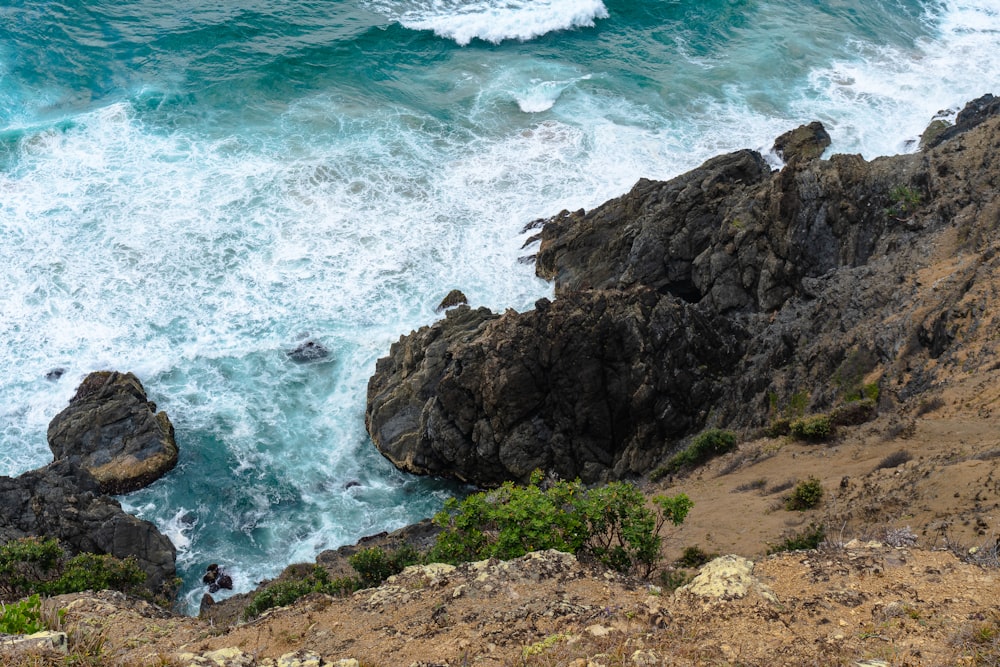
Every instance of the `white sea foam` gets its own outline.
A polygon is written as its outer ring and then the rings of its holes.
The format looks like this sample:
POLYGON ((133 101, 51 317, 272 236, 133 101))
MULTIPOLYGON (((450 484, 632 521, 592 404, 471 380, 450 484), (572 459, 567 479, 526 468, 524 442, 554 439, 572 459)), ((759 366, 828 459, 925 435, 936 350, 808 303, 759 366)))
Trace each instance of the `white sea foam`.
POLYGON ((856 150, 867 157, 916 150, 918 137, 934 116, 944 108, 958 109, 966 102, 992 90, 1000 70, 1000 50, 996 47, 1000 32, 1000 8, 990 0, 950 0, 939 4, 931 3, 926 20, 936 34, 935 39, 921 40, 910 50, 854 42, 854 57, 814 71, 810 78, 811 87, 797 107, 804 116, 809 108, 816 108, 833 136, 835 149, 842 151, 856 150))
POLYGON ((411 30, 430 30, 440 37, 451 39, 463 46, 476 39, 498 44, 506 40, 528 41, 554 31, 593 27, 596 20, 608 18, 608 11, 601 0, 413 0, 400 2, 391 0, 372 0, 371 6, 411 30))

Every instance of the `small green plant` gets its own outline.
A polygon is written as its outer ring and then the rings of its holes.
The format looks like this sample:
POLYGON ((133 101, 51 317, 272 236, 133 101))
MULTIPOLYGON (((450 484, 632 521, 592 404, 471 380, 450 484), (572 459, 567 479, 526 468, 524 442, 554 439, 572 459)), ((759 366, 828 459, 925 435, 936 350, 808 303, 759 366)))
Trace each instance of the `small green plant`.
POLYGON ((895 186, 889 193, 889 199, 892 204, 886 210, 886 214, 897 219, 906 219, 912 215, 921 203, 922 197, 919 192, 907 186, 895 186))
POLYGON ((345 595, 360 589, 362 585, 361 580, 354 578, 339 578, 331 579, 328 572, 318 564, 305 576, 299 579, 276 582, 259 591, 243 611, 243 620, 250 620, 257 617, 268 609, 290 605, 303 596, 313 593, 322 593, 330 595, 345 595))
POLYGON ((2 614, 0 618, 0 634, 32 634, 45 629, 41 616, 41 605, 39 595, 35 594, 17 603, 6 604, 0 603, 0 610, 2 614))
POLYGON ((794 439, 814 442, 820 442, 829 438, 833 429, 829 415, 819 414, 808 417, 804 417, 791 422, 789 429, 790 434, 794 439))
POLYGON ((785 502, 785 509, 792 511, 802 511, 814 508, 819 504, 823 496, 823 489, 819 480, 814 477, 810 477, 809 479, 798 483, 790 495, 785 502))
POLYGON ((523 488, 508 481, 496 489, 473 494, 461 501, 450 499, 434 520, 442 529, 427 560, 456 563, 492 558, 513 559, 535 550, 554 549, 587 557, 620 571, 636 570, 647 576, 658 560, 661 542, 660 529, 667 521, 679 526, 694 503, 683 493, 673 497, 659 496, 653 498, 654 509, 647 508, 645 496, 634 485, 623 482, 614 482, 602 487, 588 489, 578 480, 571 482, 560 480, 541 488, 542 475, 537 471, 523 488))
POLYGON ((349 563, 358 572, 362 584, 366 587, 372 587, 377 586, 391 576, 399 573, 406 567, 420 562, 421 557, 416 548, 409 544, 405 544, 392 552, 387 552, 379 547, 373 547, 361 550, 349 557, 349 563))
POLYGON ((676 561, 676 565, 687 568, 698 568, 715 558, 717 554, 710 553, 706 552, 698 546, 695 545, 685 548, 681 557, 676 561))
POLYGON ((786 537, 783 541, 776 545, 772 545, 768 550, 767 554, 772 554, 790 551, 805 550, 815 549, 822 543, 825 538, 825 531, 824 526, 816 524, 810 524, 809 527, 799 534, 786 537))
POLYGON ((674 455, 665 466, 656 470, 650 477, 653 481, 671 473, 686 467, 694 467, 702 464, 714 457, 733 450, 736 446, 737 442, 735 434, 730 431, 718 429, 707 429, 694 438, 688 447, 674 455))
POLYGON ((696 575, 688 570, 677 568, 679 569, 667 569, 660 572, 660 583, 665 590, 672 592, 679 588, 688 584, 693 580, 696 575))

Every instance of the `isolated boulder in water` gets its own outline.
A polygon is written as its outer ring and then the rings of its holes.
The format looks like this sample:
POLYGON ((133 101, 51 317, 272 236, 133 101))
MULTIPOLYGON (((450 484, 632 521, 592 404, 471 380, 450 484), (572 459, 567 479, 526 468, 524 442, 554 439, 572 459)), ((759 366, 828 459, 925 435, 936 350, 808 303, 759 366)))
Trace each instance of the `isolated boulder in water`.
POLYGON ((116 500, 103 494, 97 481, 92 475, 69 459, 62 459, 40 469, 25 473, 17 478, 0 477, 0 543, 31 536, 54 538, 73 555, 83 552, 111 555, 123 559, 132 555, 147 576, 145 586, 154 594, 171 596, 175 573, 175 547, 153 524, 125 513, 116 500))
POLYGON ((815 121, 807 125, 803 125, 780 136, 774 142, 773 149, 782 159, 789 163, 795 160, 804 161, 819 158, 827 147, 831 145, 831 138, 821 122, 815 121))
POLYGON ((328 349, 320 343, 312 340, 307 340, 299 345, 294 349, 287 352, 287 356, 293 361, 300 363, 305 363, 317 361, 327 358, 330 354, 328 349))
POLYGON ((149 401, 139 380, 131 373, 103 371, 92 373, 85 378, 67 407, 52 420, 48 429, 48 442, 56 460, 68 459, 94 475, 103 493, 120 494, 139 489, 158 479, 175 466, 179 456, 173 427, 165 412, 156 412, 156 405, 149 401))

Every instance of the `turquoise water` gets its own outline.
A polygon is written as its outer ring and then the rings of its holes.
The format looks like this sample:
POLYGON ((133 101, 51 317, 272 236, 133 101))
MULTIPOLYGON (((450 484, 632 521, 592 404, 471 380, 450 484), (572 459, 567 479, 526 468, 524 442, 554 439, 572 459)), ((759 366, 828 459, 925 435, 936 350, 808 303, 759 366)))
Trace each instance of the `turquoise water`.
POLYGON ((398 336, 436 319, 434 307, 451 288, 462 288, 475 306, 523 309, 552 291, 521 258, 525 222, 569 208, 591 207, 626 190, 641 176, 666 179, 717 153, 747 146, 766 151, 778 134, 805 121, 823 120, 838 151, 874 156, 908 150, 934 114, 990 91, 1000 75, 1000 3, 981 0, 938 2, 628 2, 588 0, 251 1, 237 2, 66 0, 61 3, 8 1, 0 7, 0 265, 0 474, 16 474, 48 462, 45 428, 89 370, 133 370, 175 424, 182 455, 177 470, 149 488, 120 499, 126 507, 157 523, 177 543, 187 610, 200 599, 199 576, 208 562, 226 563, 240 590, 318 552, 428 516, 453 489, 445 483, 400 475, 372 449, 363 426, 365 385, 377 359, 398 336), (331 350, 329 359, 301 365, 285 353, 308 338, 331 350), (56 382, 44 377, 54 367, 67 370, 56 382))

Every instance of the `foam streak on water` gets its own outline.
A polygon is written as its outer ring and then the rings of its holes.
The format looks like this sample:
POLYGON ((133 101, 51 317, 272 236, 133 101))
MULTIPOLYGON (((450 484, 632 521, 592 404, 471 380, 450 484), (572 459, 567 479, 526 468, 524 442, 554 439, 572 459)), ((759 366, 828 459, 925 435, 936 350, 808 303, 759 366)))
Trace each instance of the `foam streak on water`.
POLYGON ((821 119, 832 132, 835 150, 874 156, 908 150, 934 113, 983 94, 1000 73, 1000 15, 987 0, 873 3, 632 2, 576 0, 366 0, 317 4, 308 0, 202 3, 68 1, 56 6, 16 2, 0 10, 0 372, 0 474, 16 474, 49 461, 45 429, 87 372, 107 368, 135 372, 175 424, 182 457, 177 469, 155 485, 121 499, 126 507, 158 523, 177 543, 188 610, 196 606, 204 565, 224 561, 241 591, 292 561, 431 514, 454 487, 400 474, 375 452, 363 428, 365 386, 377 360, 400 335, 437 318, 433 308, 450 289, 461 288, 475 306, 524 309, 552 291, 523 262, 526 222, 567 209, 589 208, 625 191, 640 177, 669 178, 721 152, 750 146, 766 152, 777 135, 803 122, 821 119), (326 360, 296 364, 286 353, 305 340, 318 341, 332 352, 326 360), (45 377, 55 367, 66 371, 57 381, 45 377))

